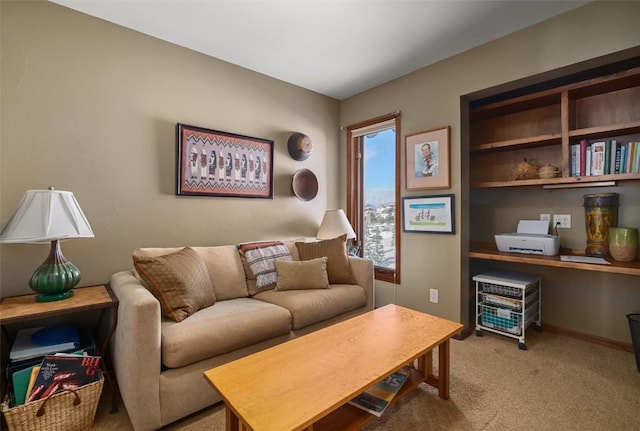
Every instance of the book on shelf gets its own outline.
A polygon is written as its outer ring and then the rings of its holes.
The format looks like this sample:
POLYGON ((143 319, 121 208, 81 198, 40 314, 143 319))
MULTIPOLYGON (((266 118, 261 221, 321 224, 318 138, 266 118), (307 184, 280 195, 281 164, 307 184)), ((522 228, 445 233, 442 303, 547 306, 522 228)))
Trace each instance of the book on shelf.
POLYGON ((622 146, 617 146, 614 158, 614 169, 613 173, 618 174, 620 173, 621 153, 622 151, 622 146))
POLYGON ((583 176, 587 175, 587 149, 588 145, 586 139, 582 139, 579 144, 579 176, 583 176))
POLYGON ((36 377, 32 388, 27 398, 27 402, 44 399, 60 391, 71 389, 76 389, 85 385, 100 380, 100 375, 99 368, 101 360, 101 356, 71 355, 57 355, 45 356, 36 377))
POLYGON ((72 351, 76 349, 80 346, 80 337, 78 328, 74 326, 67 325, 63 326, 27 328, 18 330, 8 358, 12 361, 22 361, 47 355, 59 352, 72 351))
POLYGON ((610 170, 610 163, 611 155, 610 157, 611 145, 611 140, 606 140, 605 143, 604 159, 603 168, 603 174, 607 175, 611 173, 610 170))
POLYGON ((628 144, 623 144, 621 147, 620 164, 619 173, 626 173, 626 164, 627 160, 628 144))
POLYGON ((401 370, 388 376, 369 389, 353 399, 348 403, 379 417, 381 416, 408 378, 408 374, 401 370))
POLYGON ((598 141, 591 144, 592 153, 591 158, 591 174, 595 176, 596 175, 604 175, 605 171, 605 163, 606 141, 598 141))
POLYGON ((608 173, 611 174, 617 173, 615 171, 615 164, 617 148, 617 141, 616 139, 612 139, 611 141, 610 139, 610 148, 608 153, 609 155, 608 173))

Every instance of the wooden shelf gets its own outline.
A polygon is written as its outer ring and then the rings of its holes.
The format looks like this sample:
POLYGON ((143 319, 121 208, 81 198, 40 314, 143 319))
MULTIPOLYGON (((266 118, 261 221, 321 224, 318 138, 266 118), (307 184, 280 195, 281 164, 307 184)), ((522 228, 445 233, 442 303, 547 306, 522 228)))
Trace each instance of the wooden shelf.
POLYGON ((476 145, 471 148, 471 151, 475 152, 479 151, 498 150, 521 148, 528 146, 538 146, 560 144, 562 138, 561 133, 555 133, 551 134, 547 134, 536 136, 496 142, 492 142, 483 144, 476 145))
POLYGON ((640 121, 626 123, 606 126, 592 127, 574 130, 570 130, 568 134, 570 138, 585 138, 596 139, 602 137, 613 135, 620 135, 635 134, 640 132, 640 121))
POLYGON ((571 147, 583 139, 588 141, 616 139, 620 143, 640 140, 640 68, 634 68, 625 71, 569 84, 474 107, 470 111, 470 175, 472 188, 518 187, 525 186, 562 185, 581 187, 585 184, 604 181, 623 181, 640 179, 640 173, 613 174, 585 177, 570 177, 571 157, 571 147), (558 167, 563 176, 549 179, 509 180, 511 171, 524 159, 538 166, 549 165, 558 167))
MULTIPOLYGON (((559 256, 547 256, 529 255, 517 253, 500 252, 494 244, 490 243, 476 242, 472 242, 470 245, 469 257, 480 259, 511 262, 554 267, 611 273, 640 276, 640 260, 637 259, 630 262, 618 262, 611 259, 607 259, 612 265, 603 265, 561 261, 559 256)), ((576 250, 563 250, 559 253, 563 255, 584 256, 583 252, 576 250)))
POLYGON ((564 184, 569 185, 574 184, 578 187, 584 187, 585 184, 607 181, 636 180, 640 180, 640 173, 628 173, 626 174, 615 174, 595 176, 573 177, 558 177, 546 179, 513 180, 479 182, 470 184, 472 188, 485 188, 508 187, 538 186, 564 184))

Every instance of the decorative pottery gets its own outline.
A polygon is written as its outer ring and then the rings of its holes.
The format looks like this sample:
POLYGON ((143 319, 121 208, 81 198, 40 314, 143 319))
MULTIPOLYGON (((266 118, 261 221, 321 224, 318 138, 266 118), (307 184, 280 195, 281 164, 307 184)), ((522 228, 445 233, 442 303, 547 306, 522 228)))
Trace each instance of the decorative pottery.
POLYGON ((301 161, 306 160, 310 155, 313 149, 313 144, 310 138, 306 135, 302 133, 296 132, 289 137, 288 142, 288 151, 290 155, 294 160, 301 161))
POLYGON ((318 182, 314 173, 308 169, 300 169, 294 173, 292 181, 292 191, 297 198, 303 201, 308 201, 313 199, 316 197, 318 190, 318 182))
POLYGON ((609 250, 612 257, 615 261, 627 262, 635 260, 638 253, 638 228, 616 227, 609 227, 609 250))
POLYGON ((585 256, 609 257, 609 227, 617 226, 618 220, 618 193, 604 193, 602 194, 591 194, 583 196, 584 201, 587 244, 585 251, 585 256))

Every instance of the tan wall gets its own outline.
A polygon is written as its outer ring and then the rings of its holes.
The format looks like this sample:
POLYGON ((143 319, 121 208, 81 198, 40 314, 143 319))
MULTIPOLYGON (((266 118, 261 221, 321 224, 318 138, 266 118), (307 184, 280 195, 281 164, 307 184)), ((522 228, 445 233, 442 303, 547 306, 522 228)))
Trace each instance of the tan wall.
MULTIPOLYGON (((402 234, 402 285, 396 286, 380 282, 376 284, 377 305, 393 302, 467 323, 475 318, 468 313, 468 278, 477 268, 470 268, 464 254, 470 234, 479 229, 490 235, 514 229, 522 215, 536 217, 540 210, 521 199, 504 197, 498 214, 488 215, 485 224, 468 227, 469 193, 462 150, 460 97, 466 94, 640 45, 640 31, 636 17, 640 16, 640 2, 595 2, 568 13, 453 57, 391 82, 343 101, 341 111, 342 124, 351 124, 398 109, 402 111, 402 136, 446 125, 452 125, 451 146, 452 176, 450 189, 408 193, 402 185, 404 197, 449 193, 456 194, 456 235, 402 234), (429 303, 429 288, 439 288, 439 304, 429 303)), ((568 270, 554 272, 546 276, 543 297, 543 322, 603 337, 630 342, 625 313, 640 309, 640 293, 636 276, 606 276, 600 273, 576 274, 568 270)), ((538 202, 545 200, 545 212, 573 215, 574 228, 568 239, 573 244, 585 241, 582 201, 584 190, 556 193, 551 201, 541 190, 530 192, 538 202), (570 193, 574 200, 557 198, 570 193)), ((626 202, 623 217, 626 222, 640 227, 640 207, 630 202, 640 202, 639 186, 634 183, 620 188, 626 202)), ((528 266, 527 271, 550 273, 542 267, 528 266)))
MULTIPOLYGON (((339 180, 334 167, 339 165, 339 105, 338 101, 47 2, 1 2, 2 93, 1 98, 1 226, 5 225, 26 190, 49 187, 73 191, 95 232, 95 238, 65 241, 62 245, 63 254, 82 270, 82 285, 108 282, 111 273, 131 267, 130 254, 135 247, 225 244, 257 239, 314 236, 325 209, 338 207, 339 180), (175 196, 175 126, 178 122, 275 141, 274 200, 175 196), (318 176, 319 192, 316 200, 301 202, 291 194, 291 175, 299 168, 310 168, 318 176), (305 162, 294 161, 287 152, 287 137, 296 130, 311 136, 316 148, 305 162)), ((32 271, 47 257, 47 245, 3 244, 1 250, 1 296, 30 293, 26 283, 32 271)))

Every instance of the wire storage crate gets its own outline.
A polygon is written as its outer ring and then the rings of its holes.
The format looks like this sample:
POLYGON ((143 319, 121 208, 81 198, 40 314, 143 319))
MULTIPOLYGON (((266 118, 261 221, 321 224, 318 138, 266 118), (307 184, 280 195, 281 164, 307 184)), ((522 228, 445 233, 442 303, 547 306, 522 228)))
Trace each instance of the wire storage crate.
POLYGON ((481 336, 483 329, 518 339, 518 347, 523 350, 527 349, 525 341, 525 330, 530 324, 535 322, 537 330, 541 330, 541 279, 539 275, 493 271, 472 277, 476 284, 476 335, 481 336))
POLYGON ((9 407, 8 395, 0 406, 8 427, 9 431, 82 431, 90 429, 93 425, 104 382, 104 377, 102 374, 99 380, 83 386, 77 389, 58 392, 44 399, 30 402, 14 407, 9 407))

